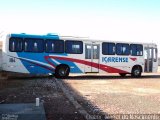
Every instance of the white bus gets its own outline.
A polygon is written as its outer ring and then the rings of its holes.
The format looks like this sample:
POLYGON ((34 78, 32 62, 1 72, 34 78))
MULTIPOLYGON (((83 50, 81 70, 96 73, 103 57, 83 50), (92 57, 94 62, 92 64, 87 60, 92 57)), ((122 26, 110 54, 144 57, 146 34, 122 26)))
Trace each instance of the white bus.
POLYGON ((152 43, 148 44, 144 43, 124 42, 113 41, 101 40, 93 40, 81 38, 71 37, 66 37, 55 35, 47 34, 49 35, 39 35, 17 34, 9 34, 3 37, 2 58, 1 65, 3 71, 7 71, 20 73, 37 74, 54 74, 58 78, 65 78, 71 73, 100 73, 104 74, 109 73, 117 73, 124 77, 127 73, 134 77, 140 77, 142 72, 156 72, 158 67, 157 49, 157 45, 152 43))

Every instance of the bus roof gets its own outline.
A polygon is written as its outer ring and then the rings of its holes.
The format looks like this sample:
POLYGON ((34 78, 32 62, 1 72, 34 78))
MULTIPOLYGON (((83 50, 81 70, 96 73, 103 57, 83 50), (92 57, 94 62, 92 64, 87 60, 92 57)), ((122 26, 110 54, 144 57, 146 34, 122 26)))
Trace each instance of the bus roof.
POLYGON ((100 42, 110 42, 121 43, 140 44, 152 45, 157 46, 155 43, 146 43, 142 42, 144 43, 140 42, 130 42, 122 41, 110 40, 96 39, 91 39, 88 37, 83 37, 69 36, 60 36, 56 34, 49 33, 45 35, 35 35, 23 33, 19 34, 10 34, 11 37, 17 37, 30 38, 34 38, 49 39, 55 39, 59 40, 57 39, 68 40, 74 40, 81 41, 79 40, 83 41, 87 41, 100 42))
POLYGON ((20 34, 10 34, 11 37, 16 37, 29 38, 35 38, 48 39, 59 39, 59 36, 55 34, 39 35, 34 35, 22 33, 20 34))
POLYGON ((91 39, 87 37, 81 37, 67 36, 59 36, 60 39, 65 40, 79 40, 86 41, 99 42, 110 42, 119 43, 123 43, 136 44, 144 44, 148 45, 146 44, 150 45, 153 44, 151 45, 155 45, 158 46, 154 43, 151 43, 147 42, 149 43, 145 42, 147 43, 142 42, 138 42, 126 41, 128 42, 124 41, 113 40, 99 39, 91 39))

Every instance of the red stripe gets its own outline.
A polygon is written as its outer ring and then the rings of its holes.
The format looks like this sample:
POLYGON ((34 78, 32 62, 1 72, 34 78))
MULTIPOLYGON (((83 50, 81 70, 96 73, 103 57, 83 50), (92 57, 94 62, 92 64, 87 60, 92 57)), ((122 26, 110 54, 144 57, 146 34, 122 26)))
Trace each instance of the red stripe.
POLYGON ((131 57, 129 58, 133 61, 136 61, 138 59, 136 58, 131 58, 131 57))
POLYGON ((55 59, 64 60, 78 63, 87 65, 93 67, 100 69, 109 73, 129 73, 127 72, 126 71, 115 68, 105 65, 96 63, 83 60, 72 58, 63 57, 55 56, 45 56, 46 59, 50 58, 55 59))
POLYGON ((44 57, 47 62, 54 67, 55 67, 55 65, 47 59, 51 58, 49 57, 51 56, 46 56, 44 57))

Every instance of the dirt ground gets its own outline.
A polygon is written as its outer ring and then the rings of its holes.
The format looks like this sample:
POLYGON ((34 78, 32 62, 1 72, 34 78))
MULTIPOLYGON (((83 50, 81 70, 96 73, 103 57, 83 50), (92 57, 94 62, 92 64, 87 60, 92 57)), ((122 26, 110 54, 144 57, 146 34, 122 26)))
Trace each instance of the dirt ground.
POLYGON ((30 78, 21 78, 23 77, 20 78, 10 79, 6 81, 0 89, 0 104, 13 103, 33 103, 35 102, 35 98, 40 98, 40 101, 44 103, 44 107, 46 115, 47 120, 84 120, 84 117, 80 114, 78 112, 72 104, 65 96, 60 87, 59 87, 54 79, 54 78, 30 78))

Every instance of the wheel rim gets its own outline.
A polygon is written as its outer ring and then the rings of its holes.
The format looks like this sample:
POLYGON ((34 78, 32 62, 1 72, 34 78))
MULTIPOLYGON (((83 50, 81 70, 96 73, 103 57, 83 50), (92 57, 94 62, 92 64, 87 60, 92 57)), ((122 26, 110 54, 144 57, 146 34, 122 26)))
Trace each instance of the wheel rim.
POLYGON ((61 76, 65 76, 66 74, 66 70, 62 68, 59 70, 59 75, 61 76))
POLYGON ((138 69, 137 68, 134 72, 135 76, 138 76, 140 74, 140 70, 138 69))

